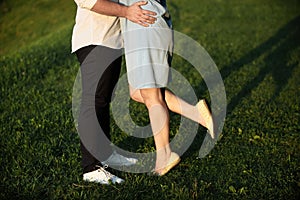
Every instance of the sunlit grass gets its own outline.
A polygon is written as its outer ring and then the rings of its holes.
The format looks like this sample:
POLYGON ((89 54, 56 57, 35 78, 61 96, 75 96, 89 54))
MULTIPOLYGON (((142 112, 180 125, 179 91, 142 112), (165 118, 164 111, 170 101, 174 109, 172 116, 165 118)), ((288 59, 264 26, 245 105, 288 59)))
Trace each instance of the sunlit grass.
MULTIPOLYGON (((16 1, 12 2, 1 0, 0 26, 1 55, 0 62, 0 114, 1 127, 0 188, 0 199, 196 199, 295 199, 299 197, 300 103, 300 48, 299 29, 300 15, 299 2, 295 0, 283 1, 256 0, 236 1, 207 0, 203 1, 193 0, 189 1, 177 0, 169 2, 175 29, 188 35, 204 46, 216 63, 223 78, 227 94, 228 112, 221 139, 209 155, 201 160, 196 159, 205 133, 204 128, 199 128, 197 136, 188 150, 182 157, 182 162, 166 176, 160 177, 116 171, 112 171, 127 181, 123 185, 109 186, 82 182, 80 161, 79 140, 72 118, 72 89, 79 66, 74 55, 70 55, 70 41, 75 12, 74 1, 16 1)), ((119 145, 138 152, 148 152, 154 149, 153 138, 141 139, 130 137, 113 122, 111 126, 114 142, 119 145)), ((199 97, 210 98, 205 84, 189 63, 175 55, 173 67, 188 79, 199 97)), ((131 113, 135 122, 141 125, 149 123, 144 106, 131 102, 131 113)), ((172 114, 171 131, 172 136, 177 133, 179 116, 172 114)))

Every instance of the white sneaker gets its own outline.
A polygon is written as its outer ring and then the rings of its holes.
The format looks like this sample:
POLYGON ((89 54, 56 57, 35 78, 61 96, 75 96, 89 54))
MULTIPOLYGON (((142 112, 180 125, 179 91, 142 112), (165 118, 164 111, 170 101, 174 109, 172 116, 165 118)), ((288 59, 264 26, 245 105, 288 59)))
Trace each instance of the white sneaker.
POLYGON ((85 181, 98 183, 103 184, 107 184, 111 183, 115 184, 116 183, 120 183, 124 182, 124 180, 112 174, 104 169, 105 168, 99 167, 99 169, 83 174, 83 180, 85 181))
POLYGON ((119 154, 115 151, 114 151, 110 157, 106 160, 102 162, 101 161, 102 165, 115 166, 130 166, 136 164, 138 160, 135 158, 128 158, 123 156, 119 154))

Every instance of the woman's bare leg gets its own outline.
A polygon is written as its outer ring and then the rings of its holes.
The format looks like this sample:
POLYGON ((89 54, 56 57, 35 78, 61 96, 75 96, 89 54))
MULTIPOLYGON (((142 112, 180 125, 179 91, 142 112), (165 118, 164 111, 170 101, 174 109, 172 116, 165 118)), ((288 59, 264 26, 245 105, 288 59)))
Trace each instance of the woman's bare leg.
MULTIPOLYGON (((165 100, 168 108, 172 111, 176 113, 186 117, 198 123, 207 128, 208 128, 208 124, 207 124, 205 119, 203 113, 200 113, 199 108, 196 106, 190 104, 185 101, 174 94, 170 91, 166 89, 165 90, 165 100)), ((140 90, 136 90, 131 87, 130 88, 130 94, 132 99, 138 102, 143 103, 144 103, 143 99, 141 95, 140 90)))
POLYGON ((169 116, 168 109, 166 105, 162 96, 160 88, 150 88, 148 89, 140 89, 139 91, 141 98, 143 102, 146 106, 148 110, 152 130, 154 135, 154 139, 157 152, 155 171, 158 173, 166 166, 171 155, 171 151, 169 143, 169 116))

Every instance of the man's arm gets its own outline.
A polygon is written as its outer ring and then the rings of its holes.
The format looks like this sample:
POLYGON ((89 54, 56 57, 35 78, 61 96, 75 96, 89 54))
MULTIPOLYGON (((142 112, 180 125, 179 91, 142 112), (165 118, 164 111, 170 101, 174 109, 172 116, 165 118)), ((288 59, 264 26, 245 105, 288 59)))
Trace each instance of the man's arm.
POLYGON ((146 5, 148 1, 143 1, 137 2, 129 6, 122 5, 115 2, 113 2, 109 0, 97 0, 85 1, 75 0, 75 1, 79 6, 84 7, 93 11, 100 14, 111 16, 124 17, 133 22, 145 26, 149 26, 149 24, 153 24, 157 18, 153 17, 157 14, 156 13, 151 11, 145 10, 144 10, 139 6, 146 5), (93 6, 90 5, 92 2, 93 6))

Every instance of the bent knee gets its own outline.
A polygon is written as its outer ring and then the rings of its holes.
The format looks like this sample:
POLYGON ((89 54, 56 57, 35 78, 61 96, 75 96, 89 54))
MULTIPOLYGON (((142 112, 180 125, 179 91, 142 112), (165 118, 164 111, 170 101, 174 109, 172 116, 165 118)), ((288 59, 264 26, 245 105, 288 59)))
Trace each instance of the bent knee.
POLYGON ((156 89, 146 89, 141 90, 141 96, 143 99, 143 100, 147 107, 150 106, 160 104, 164 104, 164 102, 162 98, 162 96, 159 89, 155 88, 156 89))
POLYGON ((140 94, 139 94, 136 92, 132 93, 130 93, 130 95, 131 99, 137 102, 143 103, 143 99, 140 94))

